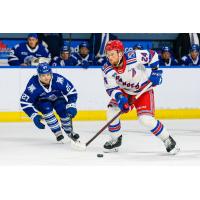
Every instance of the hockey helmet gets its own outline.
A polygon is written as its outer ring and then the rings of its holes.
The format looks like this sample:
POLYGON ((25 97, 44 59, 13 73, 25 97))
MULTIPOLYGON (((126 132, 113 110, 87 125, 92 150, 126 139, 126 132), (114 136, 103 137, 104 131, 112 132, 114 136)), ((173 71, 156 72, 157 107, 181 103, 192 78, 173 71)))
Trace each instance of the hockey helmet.
POLYGON ((193 44, 190 49, 190 52, 195 51, 199 52, 199 45, 195 44, 193 44))
POLYGON ((87 48, 88 49, 89 49, 89 45, 88 42, 82 42, 79 46, 79 50, 83 47, 87 48))
POLYGON ((111 40, 109 41, 108 41, 105 47, 105 51, 107 52, 108 51, 117 50, 115 51, 120 51, 124 52, 124 48, 123 43, 119 40, 111 40))
POLYGON ((139 43, 138 43, 134 45, 133 47, 134 51, 136 49, 143 50, 143 45, 139 43))
POLYGON ((40 63, 38 66, 37 71, 39 75, 42 74, 50 74, 48 73, 52 74, 52 70, 48 63, 40 63))
POLYGON ((170 48, 167 46, 163 46, 162 49, 162 53, 165 52, 170 52, 170 48))
POLYGON ((67 46, 63 46, 60 51, 62 54, 62 52, 66 52, 70 53, 71 51, 69 47, 67 46))

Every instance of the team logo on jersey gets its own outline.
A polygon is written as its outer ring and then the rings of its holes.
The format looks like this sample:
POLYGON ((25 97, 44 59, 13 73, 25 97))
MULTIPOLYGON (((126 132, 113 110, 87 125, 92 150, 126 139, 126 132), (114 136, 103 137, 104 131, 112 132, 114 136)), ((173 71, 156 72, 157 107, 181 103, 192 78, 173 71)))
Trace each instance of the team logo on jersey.
POLYGON ((132 51, 128 53, 128 58, 136 57, 135 56, 135 51, 132 51), (134 55, 134 56, 133 57, 133 55, 134 55))
POLYGON ((58 83, 63 84, 64 83, 64 79, 62 77, 58 77, 56 81, 58 83))
POLYGON ((33 93, 36 88, 33 84, 29 86, 28 89, 30 92, 31 93, 33 93))
POLYGON ((28 53, 26 52, 21 52, 21 55, 28 55, 28 53))

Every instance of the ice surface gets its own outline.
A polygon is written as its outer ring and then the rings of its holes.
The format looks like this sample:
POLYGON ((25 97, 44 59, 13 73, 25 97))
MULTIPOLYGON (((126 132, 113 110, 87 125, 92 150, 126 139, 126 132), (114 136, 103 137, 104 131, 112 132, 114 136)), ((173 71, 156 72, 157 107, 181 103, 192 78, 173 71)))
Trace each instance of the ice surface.
MULTIPOLYGON (((81 152, 71 149, 67 136, 64 144, 57 144, 55 137, 48 128, 44 130, 39 130, 31 123, 0 123, 0 165, 72 165, 76 166, 85 165, 136 165, 168 165, 172 166, 177 165, 200 165, 200 120, 165 120, 163 122, 171 133, 171 134, 177 142, 181 149, 181 151, 177 156, 168 155, 165 150, 163 143, 157 138, 146 132, 144 128, 142 128, 138 121, 122 121, 123 145, 118 153, 104 153, 104 158, 98 158, 96 155, 103 152, 102 146, 108 138, 105 132, 98 137, 90 144, 85 152, 81 152)), ((86 142, 104 125, 105 121, 85 121, 81 122, 74 122, 75 131, 79 133, 82 142, 86 142)))

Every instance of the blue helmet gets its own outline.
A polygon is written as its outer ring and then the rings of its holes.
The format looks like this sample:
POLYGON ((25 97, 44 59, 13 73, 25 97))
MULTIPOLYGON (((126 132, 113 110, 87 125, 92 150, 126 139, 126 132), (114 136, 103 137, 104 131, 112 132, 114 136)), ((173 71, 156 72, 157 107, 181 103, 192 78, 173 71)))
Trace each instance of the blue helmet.
POLYGON ((52 69, 50 67, 48 63, 40 63, 38 66, 37 71, 39 75, 42 74, 47 74, 52 73, 52 69))
POLYGON ((63 46, 60 51, 62 54, 62 52, 66 52, 70 53, 71 51, 69 47, 67 46, 63 46))
POLYGON ((88 42, 82 42, 79 46, 79 51, 80 49, 80 48, 85 47, 88 49, 89 49, 89 46, 88 42))
POLYGON ((199 45, 195 44, 193 44, 190 49, 190 52, 195 51, 199 52, 199 45))
POLYGON ((34 39, 38 39, 38 35, 35 33, 29 33, 28 35, 28 39, 30 37, 36 38, 34 39))
POLYGON ((137 49, 135 48, 142 50, 143 50, 143 45, 139 43, 135 44, 133 47, 133 49, 137 49))
POLYGON ((163 46, 162 49, 162 53, 165 52, 170 52, 171 51, 169 47, 167 46, 163 46))

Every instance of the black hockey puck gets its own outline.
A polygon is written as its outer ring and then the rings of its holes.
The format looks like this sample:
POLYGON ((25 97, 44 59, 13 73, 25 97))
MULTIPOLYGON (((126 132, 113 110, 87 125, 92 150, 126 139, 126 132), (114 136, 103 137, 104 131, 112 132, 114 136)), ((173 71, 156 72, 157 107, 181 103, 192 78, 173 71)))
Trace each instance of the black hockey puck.
POLYGON ((102 158, 103 156, 103 154, 97 154, 97 157, 102 158))

